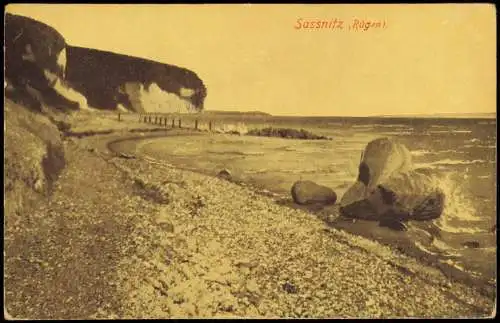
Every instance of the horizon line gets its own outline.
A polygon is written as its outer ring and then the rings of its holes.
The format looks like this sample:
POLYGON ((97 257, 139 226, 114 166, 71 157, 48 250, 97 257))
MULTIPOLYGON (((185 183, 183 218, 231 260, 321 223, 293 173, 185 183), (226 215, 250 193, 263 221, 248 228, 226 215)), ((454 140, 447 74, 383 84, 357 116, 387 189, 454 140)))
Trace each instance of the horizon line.
POLYGON ((467 118, 465 117, 496 119, 497 111, 491 112, 473 112, 457 113, 449 112, 426 114, 388 114, 366 115, 310 115, 288 114, 275 114, 268 112, 257 110, 215 110, 207 109, 203 112, 235 113, 236 114, 265 114, 270 116, 289 117, 333 117, 362 118, 371 118, 375 117, 382 118, 405 118, 403 117, 412 118, 467 118))

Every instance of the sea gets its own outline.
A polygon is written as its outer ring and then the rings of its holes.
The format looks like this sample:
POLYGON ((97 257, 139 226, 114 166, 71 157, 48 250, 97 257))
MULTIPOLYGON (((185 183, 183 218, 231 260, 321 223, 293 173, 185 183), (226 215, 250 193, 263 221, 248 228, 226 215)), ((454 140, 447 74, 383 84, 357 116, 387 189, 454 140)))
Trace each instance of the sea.
MULTIPOLYGON (((396 233, 368 221, 344 224, 340 227, 357 234, 363 235, 390 244, 397 244, 404 241, 418 252, 492 284, 496 284, 496 199, 497 195, 496 154, 496 119, 406 118, 289 117, 263 116, 226 116, 212 121, 212 129, 218 133, 201 136, 176 136, 144 140, 138 147, 139 153, 188 169, 201 171, 214 175, 223 169, 229 170, 233 177, 257 189, 272 192, 277 197, 291 199, 290 188, 296 180, 310 180, 333 189, 340 200, 343 194, 357 178, 361 152, 371 140, 382 137, 395 138, 409 149, 415 168, 425 168, 431 171, 436 183, 446 195, 445 209, 440 218, 424 223, 410 221, 408 232, 396 233), (252 136, 244 135, 249 129, 275 127, 302 129, 331 138, 331 140, 303 140, 252 136), (235 131, 242 135, 228 134, 235 131)), ((208 119, 204 119, 198 127, 208 127, 208 119)))

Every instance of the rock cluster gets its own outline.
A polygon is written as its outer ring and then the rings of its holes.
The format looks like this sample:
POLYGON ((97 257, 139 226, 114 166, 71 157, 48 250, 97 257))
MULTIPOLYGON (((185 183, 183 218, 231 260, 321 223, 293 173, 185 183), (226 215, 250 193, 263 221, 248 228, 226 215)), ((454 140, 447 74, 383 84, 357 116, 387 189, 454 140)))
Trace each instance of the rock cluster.
POLYGON ((247 135, 258 136, 273 137, 277 137, 293 139, 314 140, 328 140, 328 137, 324 136, 317 135, 303 129, 299 130, 290 128, 279 128, 267 127, 269 128, 257 129, 252 129, 247 132, 247 135))
POLYGON ((340 203, 342 216, 369 220, 382 221, 381 225, 404 230, 404 226, 394 223, 409 220, 431 220, 437 218, 442 214, 445 203, 445 195, 436 185, 433 177, 424 170, 414 170, 410 153, 405 146, 391 139, 385 138, 380 138, 370 141, 363 152, 359 167, 359 174, 357 180, 346 192, 342 197, 340 203))

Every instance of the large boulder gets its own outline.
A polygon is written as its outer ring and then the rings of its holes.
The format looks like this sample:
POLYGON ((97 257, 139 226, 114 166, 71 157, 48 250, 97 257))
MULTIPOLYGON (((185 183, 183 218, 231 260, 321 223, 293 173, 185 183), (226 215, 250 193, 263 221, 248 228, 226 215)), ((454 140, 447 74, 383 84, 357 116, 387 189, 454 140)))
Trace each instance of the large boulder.
POLYGON ((326 205, 335 204, 337 197, 336 193, 330 188, 316 183, 312 181, 304 180, 306 181, 298 181, 293 184, 291 191, 292 196, 295 203, 303 205, 310 204, 324 204, 326 205))
POLYGON ((376 220, 385 223, 389 221, 426 220, 438 218, 444 210, 445 197, 443 192, 435 185, 434 177, 428 171, 413 169, 410 153, 405 146, 393 140, 386 138, 380 138, 370 142, 362 153, 359 168, 359 173, 356 182, 346 191, 340 202, 340 211, 343 216, 368 220, 376 220))

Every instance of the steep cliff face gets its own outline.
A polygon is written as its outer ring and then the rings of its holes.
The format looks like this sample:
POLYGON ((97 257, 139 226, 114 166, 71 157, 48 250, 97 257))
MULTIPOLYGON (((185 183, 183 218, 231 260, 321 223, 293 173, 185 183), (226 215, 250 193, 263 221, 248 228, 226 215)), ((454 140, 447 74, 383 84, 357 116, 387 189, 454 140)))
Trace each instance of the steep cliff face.
POLYGON ((29 84, 38 89, 42 89, 51 83, 46 81, 49 77, 45 74, 52 74, 58 77, 64 77, 65 63, 65 41, 62 35, 53 28, 30 18, 9 14, 7 13, 5 19, 5 45, 6 75, 15 85, 24 84, 29 84))
POLYGON ((69 87, 65 81, 66 59, 66 42, 62 35, 53 28, 30 18, 7 13, 5 19, 5 75, 7 86, 6 96, 30 108, 37 110, 41 109, 42 104, 64 110, 81 108, 86 106, 86 101, 84 97, 69 87))
POLYGON ((104 109, 114 110, 120 107, 139 112, 192 112, 201 111, 206 94, 206 89, 201 79, 192 71, 172 65, 164 64, 144 59, 92 49, 71 46, 67 46, 67 72, 66 79, 73 87, 86 96, 90 105, 104 109))
POLYGON ((100 109, 145 112, 196 112, 202 110, 206 92, 206 88, 201 79, 192 71, 175 66, 139 58, 86 48, 69 46, 62 35, 53 28, 30 18, 7 13, 5 19, 5 74, 7 85, 6 96, 13 100, 40 112, 43 106, 65 110, 85 109, 89 107, 100 109))

